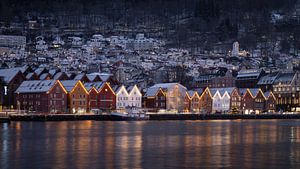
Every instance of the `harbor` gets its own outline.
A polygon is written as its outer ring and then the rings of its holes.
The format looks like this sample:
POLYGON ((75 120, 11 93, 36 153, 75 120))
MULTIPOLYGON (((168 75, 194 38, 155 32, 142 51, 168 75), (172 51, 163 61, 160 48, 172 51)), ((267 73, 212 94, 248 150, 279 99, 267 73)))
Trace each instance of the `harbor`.
POLYGON ((91 114, 86 115, 86 114, 81 115, 69 114, 13 114, 6 117, 1 117, 0 122, 21 121, 82 121, 86 120, 103 121, 137 121, 142 120, 144 121, 149 120, 156 121, 179 120, 228 120, 251 119, 255 120, 264 119, 300 119, 300 114, 262 114, 258 115, 230 114, 193 114, 189 113, 181 114, 156 114, 134 115, 118 113, 114 113, 110 114, 97 115, 91 114))

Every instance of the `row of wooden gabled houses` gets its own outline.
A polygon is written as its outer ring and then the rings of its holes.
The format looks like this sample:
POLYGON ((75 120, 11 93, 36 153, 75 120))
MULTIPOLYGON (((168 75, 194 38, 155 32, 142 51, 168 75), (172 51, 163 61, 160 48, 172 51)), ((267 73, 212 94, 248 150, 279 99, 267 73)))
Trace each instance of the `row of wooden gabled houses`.
POLYGON ((264 92, 260 89, 256 88, 239 89, 234 87, 228 88, 208 88, 196 90, 186 91, 184 92, 185 87, 179 84, 175 84, 169 83, 170 84, 156 85, 149 88, 144 96, 144 104, 146 108, 158 111, 160 109, 167 109, 171 110, 174 109, 185 112, 191 112, 204 114, 215 113, 230 113, 257 114, 265 112, 275 112, 276 100, 275 95, 271 92, 264 92))
POLYGON ((207 113, 229 113, 233 111, 247 114, 251 113, 274 112, 275 108, 276 99, 272 92, 263 92, 259 89, 216 88, 210 88, 188 91, 185 87, 178 83, 166 83, 156 84, 144 90, 139 89, 136 85, 127 87, 123 85, 112 85, 108 82, 88 82, 84 83, 79 80, 32 80, 30 81, 24 81, 15 92, 16 101, 15 106, 18 110, 23 110, 41 113, 81 113, 102 111, 106 112, 118 110, 124 110, 130 108, 143 108, 147 110, 156 112, 162 110, 182 112, 207 113))
POLYGON ((15 106, 18 110, 23 110, 42 113, 84 113, 92 111, 107 111, 124 109, 130 107, 142 107, 142 95, 137 86, 131 86, 126 88, 125 86, 111 86, 109 82, 88 82, 84 83, 79 80, 34 80, 30 81, 24 81, 15 92, 16 101, 15 106))

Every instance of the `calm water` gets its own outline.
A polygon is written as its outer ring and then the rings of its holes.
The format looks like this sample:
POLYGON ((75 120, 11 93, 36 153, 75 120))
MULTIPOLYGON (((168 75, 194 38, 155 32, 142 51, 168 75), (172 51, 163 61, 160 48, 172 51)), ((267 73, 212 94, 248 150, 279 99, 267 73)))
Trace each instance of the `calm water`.
POLYGON ((13 122, 9 124, 0 124, 0 169, 8 168, 41 169, 64 168, 85 169, 108 168, 154 168, 271 168, 300 168, 300 121, 294 120, 236 120, 234 121, 160 121, 138 122, 110 122, 90 121, 68 122, 13 122))

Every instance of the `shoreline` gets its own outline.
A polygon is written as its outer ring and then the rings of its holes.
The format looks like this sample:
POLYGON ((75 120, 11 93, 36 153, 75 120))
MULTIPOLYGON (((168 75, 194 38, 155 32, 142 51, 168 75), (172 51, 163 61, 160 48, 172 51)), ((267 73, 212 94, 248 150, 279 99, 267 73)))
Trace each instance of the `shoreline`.
POLYGON ((136 119, 128 117, 123 117, 111 115, 81 115, 63 114, 35 115, 31 115, 9 115, 9 117, 5 117, 0 119, 0 123, 3 123, 13 121, 81 121, 85 120, 104 121, 136 121, 140 120, 145 121, 155 121, 178 120, 229 120, 250 119, 254 119, 252 120, 259 119, 300 119, 300 114, 273 114, 267 115, 269 114, 261 115, 244 115, 236 114, 238 115, 220 114, 150 114, 148 119, 136 119))

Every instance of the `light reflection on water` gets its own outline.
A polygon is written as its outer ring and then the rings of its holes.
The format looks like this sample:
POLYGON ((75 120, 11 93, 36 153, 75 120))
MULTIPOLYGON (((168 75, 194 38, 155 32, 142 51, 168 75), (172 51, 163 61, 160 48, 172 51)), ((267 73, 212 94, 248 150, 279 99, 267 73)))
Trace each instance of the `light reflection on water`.
POLYGON ((0 169, 17 168, 126 168, 237 168, 300 168, 300 120, 243 120, 225 121, 215 120, 213 121, 168 121, 110 122, 90 121, 68 122, 13 122, 9 124, 0 124, 0 169))

